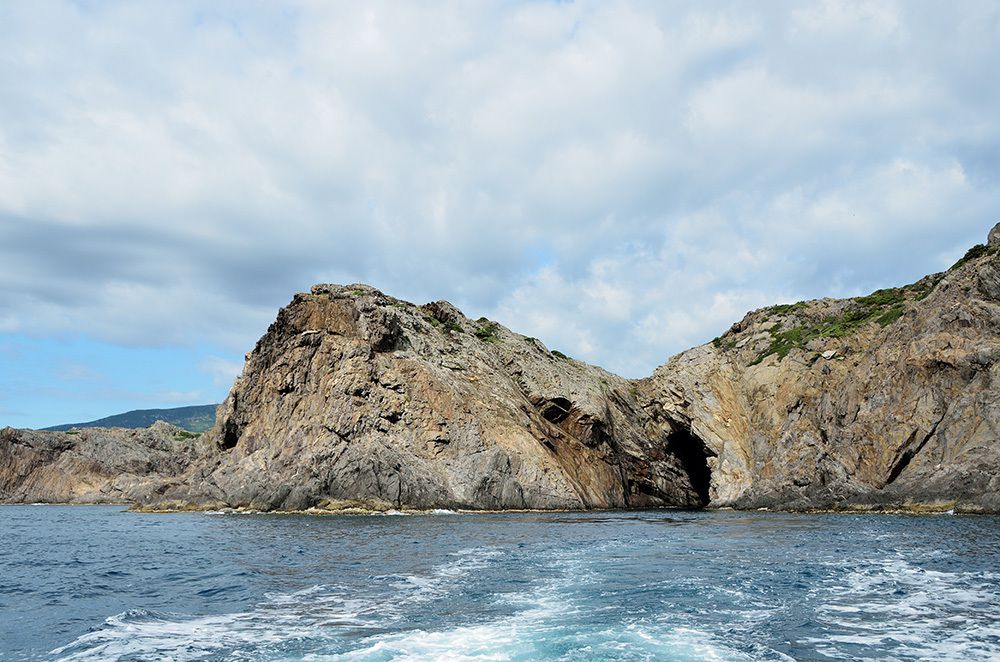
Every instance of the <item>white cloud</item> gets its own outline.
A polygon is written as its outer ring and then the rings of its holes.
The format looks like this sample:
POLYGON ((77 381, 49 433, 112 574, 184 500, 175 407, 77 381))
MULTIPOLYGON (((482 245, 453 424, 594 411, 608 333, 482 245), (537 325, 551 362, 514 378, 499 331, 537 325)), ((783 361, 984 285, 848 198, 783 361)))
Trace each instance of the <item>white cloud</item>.
POLYGON ((209 356, 202 360, 198 367, 201 371, 211 376, 214 384, 218 386, 227 386, 231 385, 237 376, 242 372, 243 366, 242 362, 234 361, 215 356, 209 356))
POLYGON ((182 391, 174 391, 163 391, 143 396, 146 399, 152 402, 162 402, 177 405, 187 405, 194 402, 200 402, 205 399, 202 393, 198 390, 182 391))
MULTIPOLYGON (((960 13, 940 4, 885 3, 630 3, 398 5, 369 4, 11 3, 0 10, 0 292, 0 331, 41 334, 72 330, 125 345, 214 344, 241 355, 291 295, 320 280, 367 281, 403 298, 453 300, 474 315, 489 314, 564 351, 630 374, 645 374, 671 353, 715 336, 752 306, 802 297, 846 294, 909 280, 942 266, 983 235, 1000 210, 999 9, 991 2, 967 2, 960 13)), ((222 360, 200 366, 219 380, 235 371, 222 360)))

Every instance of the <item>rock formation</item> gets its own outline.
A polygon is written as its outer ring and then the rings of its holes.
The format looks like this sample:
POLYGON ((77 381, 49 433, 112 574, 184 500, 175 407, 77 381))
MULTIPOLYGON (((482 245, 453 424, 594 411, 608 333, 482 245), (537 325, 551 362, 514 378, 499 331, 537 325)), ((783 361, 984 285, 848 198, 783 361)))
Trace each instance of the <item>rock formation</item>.
POLYGON ((0 476, 0 500, 118 500, 152 508, 243 507, 264 510, 367 508, 577 509, 663 506, 810 509, 823 508, 1000 511, 1000 226, 950 270, 909 285, 854 299, 800 302, 753 311, 714 342, 680 353, 646 379, 628 380, 562 355, 486 319, 470 320, 446 301, 417 306, 363 285, 319 285, 293 299, 253 349, 211 429, 196 444, 167 448, 155 435, 121 457, 99 451, 101 444, 60 449, 66 442, 6 429, 0 437, 0 462, 16 468, 0 476))
POLYGON ((708 445, 716 457, 710 459, 712 505, 745 508, 767 507, 789 509, 890 508, 1000 512, 1000 259, 986 251, 950 272, 929 277, 913 285, 850 300, 822 300, 753 311, 712 344, 683 352, 655 371, 642 391, 650 400, 645 406, 661 407, 676 419, 690 422, 691 431, 708 445))
POLYGON ((0 503, 133 503, 152 498, 152 494, 165 480, 181 475, 197 457, 196 435, 163 422, 157 422, 145 429, 98 428, 52 431, 17 430, 8 427, 0 430, 0 503))
POLYGON ((673 421, 642 410, 635 384, 602 370, 551 352, 536 339, 523 337, 487 320, 470 321, 446 301, 418 306, 389 297, 368 286, 318 285, 308 294, 296 295, 247 358, 246 367, 218 412, 217 425, 206 437, 218 448, 213 461, 199 466, 195 475, 164 496, 169 501, 275 509, 300 509, 346 503, 380 507, 475 508, 496 509, 610 508, 664 505, 699 506, 707 502, 705 463, 673 421))

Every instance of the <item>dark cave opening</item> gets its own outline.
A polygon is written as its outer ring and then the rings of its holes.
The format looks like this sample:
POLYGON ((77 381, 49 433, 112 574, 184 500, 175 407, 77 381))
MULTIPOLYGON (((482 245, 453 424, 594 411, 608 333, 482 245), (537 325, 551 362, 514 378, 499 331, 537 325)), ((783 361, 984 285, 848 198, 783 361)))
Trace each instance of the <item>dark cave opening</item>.
POLYGON ((224 450, 232 450, 237 444, 241 434, 241 429, 235 422, 230 419, 225 421, 223 428, 223 433, 221 443, 221 448, 224 450))
POLYGON ((566 418, 574 405, 571 401, 562 397, 555 397, 544 403, 541 408, 541 415, 550 422, 557 424, 566 418))
POLYGON ((707 460, 715 455, 701 439, 695 435, 687 428, 681 428, 671 434, 668 438, 667 449, 679 460, 691 483, 692 488, 698 499, 697 507, 707 506, 710 501, 709 489, 711 482, 711 472, 707 460))

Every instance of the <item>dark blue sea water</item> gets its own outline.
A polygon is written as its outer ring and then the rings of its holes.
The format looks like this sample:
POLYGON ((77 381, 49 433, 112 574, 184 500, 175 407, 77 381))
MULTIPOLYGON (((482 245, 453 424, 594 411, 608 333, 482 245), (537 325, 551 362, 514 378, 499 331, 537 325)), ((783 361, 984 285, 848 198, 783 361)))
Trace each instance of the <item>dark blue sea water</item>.
POLYGON ((600 660, 947 660, 1000 660, 1000 517, 870 516, 668 511, 571 514, 448 514, 400 516, 315 516, 204 514, 153 515, 128 513, 114 507, 0 507, 0 659, 127 660, 600 660))

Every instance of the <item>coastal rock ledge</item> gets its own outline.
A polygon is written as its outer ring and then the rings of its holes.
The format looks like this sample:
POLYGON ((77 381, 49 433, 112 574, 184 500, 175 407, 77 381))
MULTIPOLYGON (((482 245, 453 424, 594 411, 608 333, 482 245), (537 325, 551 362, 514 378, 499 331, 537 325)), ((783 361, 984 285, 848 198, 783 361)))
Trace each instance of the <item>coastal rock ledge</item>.
POLYGON ((293 298, 253 349, 210 431, 194 440, 161 423, 144 432, 88 430, 74 434, 4 429, 0 435, 0 502, 119 502, 145 509, 242 508, 266 511, 434 508, 491 510, 679 507, 1000 512, 1000 224, 985 244, 974 247, 949 271, 863 297, 779 305, 751 312, 713 342, 676 355, 646 379, 628 380, 563 355, 487 319, 471 320, 443 300, 420 306, 394 298, 366 285, 319 285, 293 298))

